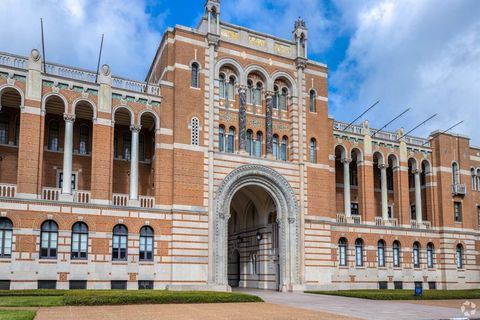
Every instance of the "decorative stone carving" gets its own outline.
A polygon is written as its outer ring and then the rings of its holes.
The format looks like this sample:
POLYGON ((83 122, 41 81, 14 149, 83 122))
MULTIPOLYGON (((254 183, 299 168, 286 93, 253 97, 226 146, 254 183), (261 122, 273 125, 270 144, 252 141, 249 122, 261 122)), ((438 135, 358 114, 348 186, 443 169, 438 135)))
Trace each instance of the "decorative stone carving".
POLYGON ((105 76, 109 76, 111 74, 111 70, 108 64, 103 64, 101 70, 102 74, 105 76))
POLYGON ((138 132, 136 133, 140 132, 142 126, 140 125, 130 125, 130 130, 133 131, 138 132))
POLYGON ((239 89, 239 99, 240 103, 239 108, 239 144, 240 150, 246 151, 246 89, 243 85, 239 89))
POLYGON ((75 114, 64 113, 63 117, 65 122, 74 122, 76 117, 75 118, 75 114))
POLYGON ((265 122, 266 128, 266 154, 268 155, 272 155, 273 153, 273 129, 272 125, 273 113, 273 100, 272 93, 268 92, 266 94, 266 124, 265 122))
POLYGON ((38 61, 40 58, 40 54, 38 50, 36 49, 32 49, 31 52, 31 57, 34 61, 38 61))

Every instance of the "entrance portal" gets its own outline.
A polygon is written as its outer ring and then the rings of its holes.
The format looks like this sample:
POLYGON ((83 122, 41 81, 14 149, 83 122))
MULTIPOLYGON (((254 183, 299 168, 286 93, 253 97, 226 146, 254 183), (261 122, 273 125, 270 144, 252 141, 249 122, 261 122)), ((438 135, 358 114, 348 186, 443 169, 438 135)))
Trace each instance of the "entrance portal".
POLYGON ((225 177, 215 193, 214 208, 212 227, 214 231, 210 238, 212 249, 210 259, 212 263, 209 275, 209 283, 220 289, 224 288, 228 290, 233 286, 272 289, 283 291, 303 290, 300 255, 301 249, 299 242, 300 229, 299 218, 299 212, 295 193, 287 180, 275 170, 261 165, 245 165, 237 168, 225 177))
POLYGON ((230 206, 230 216, 228 230, 228 282, 231 287, 271 289, 278 290, 279 259, 278 242, 278 229, 275 204, 272 198, 262 187, 251 185, 242 188, 235 193, 230 206))

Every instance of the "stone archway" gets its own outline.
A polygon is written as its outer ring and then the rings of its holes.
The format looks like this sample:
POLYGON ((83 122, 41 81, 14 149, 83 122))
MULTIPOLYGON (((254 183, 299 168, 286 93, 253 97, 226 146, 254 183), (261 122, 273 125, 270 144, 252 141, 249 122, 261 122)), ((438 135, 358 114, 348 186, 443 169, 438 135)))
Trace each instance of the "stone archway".
POLYGON ((228 221, 230 217, 230 204, 237 191, 246 186, 257 186, 262 188, 270 195, 274 202, 277 210, 277 220, 279 231, 278 237, 280 270, 279 275, 279 291, 291 291, 300 288, 301 283, 300 268, 300 253, 299 236, 300 232, 299 213, 296 197, 288 181, 276 171, 268 167, 257 165, 245 165, 239 167, 226 176, 217 190, 214 205, 213 223, 214 227, 213 265, 213 284, 218 287, 223 287, 229 290, 227 273, 228 269, 228 255, 227 251, 228 239, 228 221))

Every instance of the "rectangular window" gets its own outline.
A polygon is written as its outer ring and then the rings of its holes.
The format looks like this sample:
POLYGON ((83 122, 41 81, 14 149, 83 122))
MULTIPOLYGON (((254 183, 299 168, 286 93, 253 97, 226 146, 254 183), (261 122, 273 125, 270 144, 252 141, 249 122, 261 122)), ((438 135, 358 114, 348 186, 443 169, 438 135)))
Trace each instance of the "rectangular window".
POLYGON ((455 222, 462 222, 462 213, 461 202, 454 202, 454 216, 455 222))
POLYGON ((148 281, 142 280, 144 281, 138 281, 138 289, 141 290, 153 290, 154 286, 154 282, 152 281, 148 281))
POLYGON ((72 236, 72 244, 71 259, 85 259, 87 258, 88 238, 88 234, 84 233, 73 233, 72 236))
MULTIPOLYGON (((76 190, 76 187, 77 173, 72 173, 71 184, 71 186, 72 190, 76 190)), ((62 188, 63 184, 63 172, 59 172, 58 177, 58 188, 62 188)))
POLYGON ((411 205, 410 210, 411 208, 411 220, 416 220, 416 207, 415 205, 411 205))
POLYGON ((39 290, 40 289, 56 289, 56 280, 38 280, 37 285, 39 290))
POLYGON ((394 289, 397 290, 402 290, 403 288, 403 282, 401 281, 394 281, 394 289))
POLYGON ((126 290, 127 288, 127 281, 119 280, 115 280, 111 281, 111 289, 114 290, 126 290))
POLYGON ((139 257, 140 261, 152 261, 153 259, 153 237, 147 237, 141 236, 140 239, 140 248, 139 257))
POLYGON ((379 284, 379 290, 387 290, 388 288, 388 282, 386 281, 379 281, 378 286, 379 284))
POLYGON ((127 247, 127 236, 123 235, 115 235, 113 236, 113 240, 112 247, 113 245, 112 252, 112 256, 113 260, 126 260, 127 256, 126 257, 127 247))
POLYGON ((477 215, 478 223, 480 226, 480 206, 477 206, 477 215))
POLYGON ((10 280, 0 280, 0 290, 10 290, 10 280))
POLYGON ((358 203, 351 203, 351 214, 354 215, 359 215, 359 207, 358 203))
POLYGON ((12 247, 12 231, 10 230, 0 230, 0 257, 3 258, 7 258, 11 257, 12 247))
POLYGON ((429 290, 436 290, 436 282, 428 282, 428 286, 429 290))
POLYGON ((87 281, 85 280, 70 280, 69 283, 69 289, 72 290, 83 290, 87 289, 87 281))

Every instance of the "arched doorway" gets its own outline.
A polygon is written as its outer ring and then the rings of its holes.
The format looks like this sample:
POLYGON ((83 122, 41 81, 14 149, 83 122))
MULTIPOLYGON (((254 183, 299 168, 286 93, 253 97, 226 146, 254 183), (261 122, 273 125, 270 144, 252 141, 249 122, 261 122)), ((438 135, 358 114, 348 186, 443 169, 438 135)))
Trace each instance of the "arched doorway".
POLYGON ((293 190, 286 179, 273 169, 258 165, 245 165, 233 170, 223 181, 216 192, 214 213, 213 266, 210 278, 210 284, 219 287, 223 287, 229 290, 235 278, 233 274, 229 283, 229 264, 233 265, 234 259, 233 255, 236 249, 240 255, 240 278, 238 282, 240 287, 251 287, 289 291, 302 289, 300 267, 300 251, 299 240, 300 228, 298 220, 299 215, 297 201, 293 190), (277 249, 275 250, 273 241, 277 241, 277 249))
POLYGON ((243 187, 236 192, 231 201, 228 234, 228 275, 230 287, 255 288, 278 290, 279 259, 278 244, 278 225, 276 221, 276 208, 273 199, 264 188, 256 185, 249 185, 243 187))

